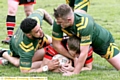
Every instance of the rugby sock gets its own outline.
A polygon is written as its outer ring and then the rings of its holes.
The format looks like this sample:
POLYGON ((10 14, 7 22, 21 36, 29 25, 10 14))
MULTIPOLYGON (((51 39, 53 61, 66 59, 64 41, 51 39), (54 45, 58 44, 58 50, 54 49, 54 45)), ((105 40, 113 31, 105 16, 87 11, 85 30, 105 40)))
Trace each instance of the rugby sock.
POLYGON ((13 16, 7 15, 6 24, 7 29, 7 33, 8 37, 12 37, 14 30, 15 24, 16 20, 15 22, 15 16, 13 16))

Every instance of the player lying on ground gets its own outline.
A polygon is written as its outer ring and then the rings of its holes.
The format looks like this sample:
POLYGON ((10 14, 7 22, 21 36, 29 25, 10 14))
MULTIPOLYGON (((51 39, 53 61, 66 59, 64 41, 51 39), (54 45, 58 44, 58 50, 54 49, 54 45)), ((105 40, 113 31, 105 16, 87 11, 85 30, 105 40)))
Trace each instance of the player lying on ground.
MULTIPOLYGON (((68 38, 70 39, 63 39, 63 41, 61 43, 62 46, 66 48, 65 49, 69 51, 70 54, 74 57, 73 61, 61 55, 57 52, 55 50, 52 46, 52 44, 44 48, 45 54, 42 64, 42 67, 44 64, 44 66, 48 64, 50 60, 51 61, 54 57, 54 59, 58 59, 59 61, 59 65, 60 65, 57 69, 51 70, 54 72, 60 72, 73 71, 74 70, 74 66, 76 66, 78 58, 80 54, 79 53, 80 49, 79 51, 80 47, 79 42, 79 39, 73 36, 73 37, 68 38)), ((92 54, 93 50, 91 46, 89 49, 87 58, 82 69, 82 71, 87 70, 92 70, 92 63, 93 59, 92 54)), ((48 71, 47 65, 45 71, 48 71)), ((42 73, 42 68, 41 71, 42 73)))
MULTIPOLYGON (((16 66, 20 68, 20 70, 22 73, 37 72, 39 72, 40 63, 42 63, 39 61, 43 60, 44 53, 43 52, 39 52, 39 50, 48 45, 53 42, 52 41, 52 40, 50 36, 45 35, 43 31, 42 30, 41 25, 42 27, 42 22, 43 20, 47 21, 51 26, 52 24, 52 18, 50 16, 45 10, 41 9, 38 9, 35 11, 26 18, 21 22, 20 26, 16 32, 12 37, 10 41, 10 50, 5 50, 1 51, 1 52, 0 56, 4 57, 6 59, 11 63, 16 66), (34 68, 38 68, 37 69, 35 72, 34 69, 34 68)), ((53 69, 59 65, 59 62, 56 60, 52 60, 48 65, 50 70, 53 69)))

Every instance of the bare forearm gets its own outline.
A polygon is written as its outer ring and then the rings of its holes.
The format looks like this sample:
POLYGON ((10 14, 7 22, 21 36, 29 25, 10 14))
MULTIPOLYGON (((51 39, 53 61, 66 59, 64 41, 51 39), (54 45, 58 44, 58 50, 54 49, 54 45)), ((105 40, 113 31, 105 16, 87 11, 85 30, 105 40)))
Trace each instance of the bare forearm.
POLYGON ((79 74, 83 66, 83 64, 81 62, 79 65, 78 63, 75 67, 73 72, 76 74, 79 74))
POLYGON ((52 37, 52 41, 54 49, 59 53, 69 58, 73 59, 73 58, 63 46, 61 43, 62 40, 56 40, 53 38, 52 37))
POLYGON ((73 59, 73 58, 63 46, 62 45, 56 46, 58 45, 54 46, 54 49, 59 53, 69 58, 73 59))
POLYGON ((75 66, 74 72, 75 74, 79 74, 83 67, 86 59, 87 58, 87 54, 83 53, 81 53, 76 63, 77 63, 75 66))
POLYGON ((44 20, 50 24, 51 26, 53 24, 53 20, 51 16, 44 10, 44 20))

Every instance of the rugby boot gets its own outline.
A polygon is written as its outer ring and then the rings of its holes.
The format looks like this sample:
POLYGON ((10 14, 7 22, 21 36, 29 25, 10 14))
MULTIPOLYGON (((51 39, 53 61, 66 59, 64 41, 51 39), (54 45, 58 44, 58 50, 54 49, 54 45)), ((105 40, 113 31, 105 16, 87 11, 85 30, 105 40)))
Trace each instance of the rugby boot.
POLYGON ((0 57, 0 65, 7 65, 8 64, 8 60, 2 57, 0 57))
POLYGON ((5 44, 9 44, 11 38, 9 37, 8 37, 4 40, 2 40, 2 43, 5 44))

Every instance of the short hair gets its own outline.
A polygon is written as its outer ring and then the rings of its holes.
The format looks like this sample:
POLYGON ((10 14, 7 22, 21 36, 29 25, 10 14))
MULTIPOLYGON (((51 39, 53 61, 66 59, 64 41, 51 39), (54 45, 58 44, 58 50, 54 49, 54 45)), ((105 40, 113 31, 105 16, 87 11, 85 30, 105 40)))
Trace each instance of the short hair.
POLYGON ((30 33, 33 28, 37 25, 37 21, 34 19, 30 18, 26 18, 21 22, 20 27, 24 33, 30 33))
POLYGON ((73 12, 70 6, 66 4, 61 4, 61 5, 56 8, 58 9, 54 9, 54 17, 57 18, 59 17, 66 18, 67 15, 71 13, 71 10, 73 12))
POLYGON ((69 37, 69 39, 67 41, 68 46, 70 50, 75 51, 77 52, 75 53, 80 53, 80 39, 79 38, 75 36, 73 36, 69 37))

